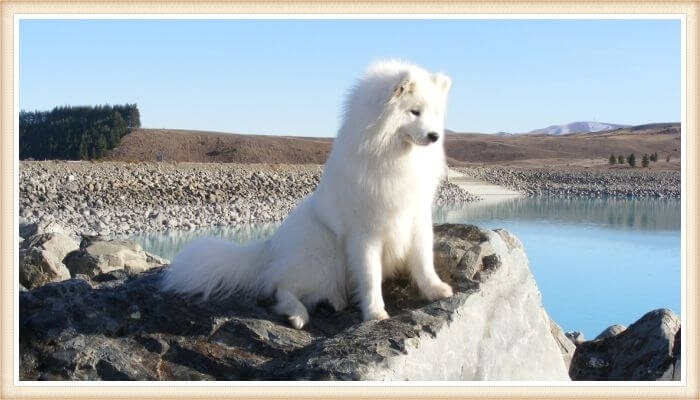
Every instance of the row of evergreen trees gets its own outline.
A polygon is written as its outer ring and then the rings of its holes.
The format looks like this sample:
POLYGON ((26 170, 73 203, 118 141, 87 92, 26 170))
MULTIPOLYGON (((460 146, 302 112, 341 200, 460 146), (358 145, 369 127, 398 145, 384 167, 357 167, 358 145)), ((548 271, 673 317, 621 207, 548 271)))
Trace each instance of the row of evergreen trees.
MULTIPOLYGON (((617 156, 617 157, 613 154, 611 154, 608 161, 610 165, 619 164, 625 164, 625 161, 632 167, 636 166, 636 157, 634 153, 632 153, 625 159, 622 154, 617 156)), ((642 167, 648 167, 651 162, 658 162, 658 153, 654 152, 652 155, 644 154, 642 158, 642 167)), ((670 156, 667 156, 665 161, 670 162, 670 156)))
POLYGON ((124 104, 126 105, 82 106, 68 106, 56 107, 50 111, 21 111, 19 117, 19 152, 20 159, 60 159, 83 160, 99 158, 103 157, 109 149, 113 149, 130 130, 141 126, 139 111, 136 104, 124 104))

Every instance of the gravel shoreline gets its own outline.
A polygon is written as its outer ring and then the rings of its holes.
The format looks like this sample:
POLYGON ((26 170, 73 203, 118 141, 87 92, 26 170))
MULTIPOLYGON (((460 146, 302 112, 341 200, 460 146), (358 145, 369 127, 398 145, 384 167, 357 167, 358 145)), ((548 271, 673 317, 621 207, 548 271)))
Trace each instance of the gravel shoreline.
MULTIPOLYGON (((65 228, 71 235, 119 235, 170 230, 189 230, 199 228, 277 222, 282 221, 299 201, 311 193, 318 184, 322 170, 322 165, 224 164, 218 163, 142 163, 111 162, 21 161, 19 177, 19 212, 24 222, 44 224, 54 222, 65 228)), ((437 204, 470 202, 478 199, 453 184, 443 184, 436 199, 437 204)))
POLYGON ((681 195, 681 175, 679 170, 660 170, 644 168, 625 169, 549 168, 517 167, 475 167, 471 168, 456 168, 461 172, 471 177, 509 188, 520 192, 526 196, 602 198, 606 197, 625 198, 672 198, 679 199, 681 195))

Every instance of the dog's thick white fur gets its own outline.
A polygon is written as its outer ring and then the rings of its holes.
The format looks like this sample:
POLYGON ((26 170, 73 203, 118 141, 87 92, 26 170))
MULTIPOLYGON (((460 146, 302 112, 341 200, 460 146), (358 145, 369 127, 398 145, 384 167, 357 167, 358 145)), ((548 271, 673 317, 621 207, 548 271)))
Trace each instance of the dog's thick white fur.
POLYGON ((358 301, 365 320, 388 318, 381 291, 382 280, 401 270, 408 270, 423 297, 431 300, 452 296, 452 288, 440 280, 434 269, 431 206, 438 185, 446 170, 443 143, 445 110, 451 80, 445 75, 432 73, 412 64, 391 60, 374 63, 350 92, 346 104, 344 118, 318 186, 312 194, 297 206, 271 238, 242 245, 212 238, 197 239, 176 255, 162 282, 162 288, 185 294, 201 294, 204 299, 242 293, 259 296, 276 296, 275 312, 289 317, 292 327, 301 328, 310 321, 307 308, 325 300, 336 310, 344 309, 351 301, 358 301))

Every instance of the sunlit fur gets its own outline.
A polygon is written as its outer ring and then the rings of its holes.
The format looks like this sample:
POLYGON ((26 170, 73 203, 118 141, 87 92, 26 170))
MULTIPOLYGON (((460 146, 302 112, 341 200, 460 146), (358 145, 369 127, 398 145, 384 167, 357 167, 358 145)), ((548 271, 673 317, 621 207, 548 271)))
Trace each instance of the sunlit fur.
POLYGON ((302 328, 309 320, 307 308, 325 300, 339 311, 352 302, 358 302, 365 320, 387 318, 381 291, 381 280, 401 270, 409 271, 423 297, 434 299, 451 296, 453 290, 436 275, 433 264, 431 206, 437 187, 446 169, 443 145, 445 108, 451 80, 445 75, 430 73, 417 66, 391 59, 373 64, 350 92, 346 101, 343 120, 319 184, 315 191, 297 206, 270 239, 241 245, 211 238, 198 239, 190 244, 175 257, 162 282, 163 289, 190 295, 201 294, 203 298, 228 296, 237 293, 259 296, 276 296, 275 311, 287 317, 294 328, 302 328), (430 132, 440 135, 436 142, 429 139, 430 132))

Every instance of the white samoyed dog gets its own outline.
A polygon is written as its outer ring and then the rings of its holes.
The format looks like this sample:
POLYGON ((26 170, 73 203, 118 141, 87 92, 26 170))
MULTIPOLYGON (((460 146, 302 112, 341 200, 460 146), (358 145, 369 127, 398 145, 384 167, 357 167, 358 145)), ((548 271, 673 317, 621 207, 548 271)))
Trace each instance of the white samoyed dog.
POLYGON ((344 117, 319 184, 315 191, 295 208, 271 238, 242 245, 214 238, 202 238, 189 243, 174 259, 162 280, 162 289, 189 295, 200 294, 203 299, 228 296, 237 293, 276 298, 275 312, 288 317, 291 325, 298 330, 309 322, 308 308, 325 300, 336 310, 341 310, 351 302, 359 303, 364 320, 388 319, 381 291, 382 280, 401 271, 408 271, 421 294, 430 300, 452 296, 452 288, 440 279, 434 270, 431 207, 436 190, 446 170, 443 140, 447 96, 452 80, 442 73, 432 73, 412 64, 391 60, 374 63, 350 92, 345 105, 344 117))

